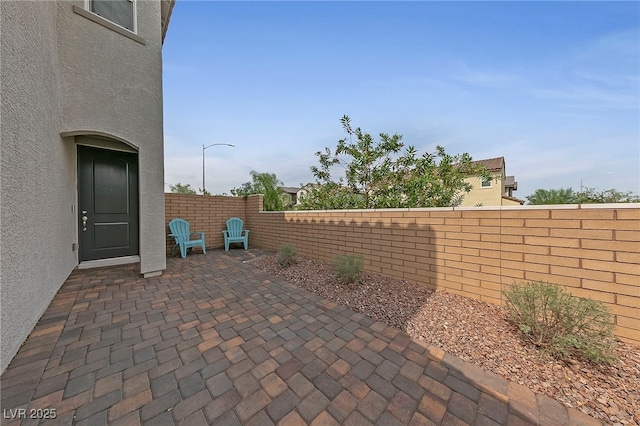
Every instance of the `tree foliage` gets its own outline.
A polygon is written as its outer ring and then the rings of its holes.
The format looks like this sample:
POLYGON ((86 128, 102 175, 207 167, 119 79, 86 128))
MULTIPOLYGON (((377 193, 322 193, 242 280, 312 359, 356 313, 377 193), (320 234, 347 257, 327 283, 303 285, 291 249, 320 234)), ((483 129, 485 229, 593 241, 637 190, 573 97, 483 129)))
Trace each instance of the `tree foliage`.
POLYGON ((561 188, 559 189, 538 189, 531 195, 527 196, 528 204, 535 205, 568 204, 585 204, 608 203, 635 203, 640 202, 640 197, 632 192, 621 192, 615 189, 600 191, 593 188, 586 188, 579 192, 574 191, 572 188, 561 188))
POLYGON ((578 203, 636 203, 640 202, 640 197, 632 192, 631 191, 625 192, 621 192, 615 189, 611 189, 602 191, 597 191, 592 188, 585 188, 582 192, 578 193, 576 198, 578 203))
POLYGON ((377 142, 370 134, 352 126, 349 116, 342 116, 341 122, 347 136, 339 141, 334 151, 329 148, 316 153, 320 165, 311 167, 311 171, 316 179, 316 184, 310 187, 302 202, 302 209, 393 208, 451 206, 459 205, 465 193, 471 190, 472 185, 464 180, 468 176, 477 176, 488 177, 486 170, 472 160, 470 154, 451 155, 446 153, 444 147, 438 146, 435 153, 419 154, 414 146, 404 146, 401 135, 395 134, 380 133, 377 142), (344 168, 344 176, 334 179, 331 172, 337 166, 344 168))
POLYGON ((572 188, 561 188, 559 189, 552 189, 548 190, 544 189, 538 189, 531 195, 527 196, 528 204, 537 205, 560 204, 574 204, 576 199, 576 194, 572 188))
POLYGON ((254 171, 250 172, 252 180, 241 185, 241 188, 234 188, 230 191, 232 195, 246 197, 255 194, 264 194, 263 204, 265 211, 278 211, 284 209, 282 197, 283 193, 284 193, 280 187, 282 186, 282 182, 277 178, 276 174, 266 173, 261 173, 254 171))
POLYGON ((178 183, 174 185, 170 185, 170 191, 173 193, 185 194, 190 195, 195 195, 196 191, 188 184, 185 185, 180 183, 178 183))

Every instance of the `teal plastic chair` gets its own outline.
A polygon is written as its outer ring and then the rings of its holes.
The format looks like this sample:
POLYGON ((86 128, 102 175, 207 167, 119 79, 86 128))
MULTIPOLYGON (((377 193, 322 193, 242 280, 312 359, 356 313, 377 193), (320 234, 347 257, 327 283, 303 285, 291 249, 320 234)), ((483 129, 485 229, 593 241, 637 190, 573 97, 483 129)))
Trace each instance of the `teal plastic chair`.
POLYGON ((205 241, 204 232, 190 232, 189 224, 186 220, 179 218, 175 218, 170 221, 168 225, 171 232, 169 236, 175 238, 175 245, 172 254, 176 247, 179 247, 182 258, 185 258, 187 254, 187 249, 200 246, 204 254, 206 254, 205 241), (196 236, 199 235, 199 239, 192 239, 192 236, 196 236))
POLYGON ((226 225, 227 229, 222 232, 224 236, 225 251, 229 251, 229 244, 235 242, 239 242, 243 243, 244 249, 247 250, 248 248, 248 238, 249 230, 243 230, 243 222, 240 218, 232 217, 226 221, 226 225))

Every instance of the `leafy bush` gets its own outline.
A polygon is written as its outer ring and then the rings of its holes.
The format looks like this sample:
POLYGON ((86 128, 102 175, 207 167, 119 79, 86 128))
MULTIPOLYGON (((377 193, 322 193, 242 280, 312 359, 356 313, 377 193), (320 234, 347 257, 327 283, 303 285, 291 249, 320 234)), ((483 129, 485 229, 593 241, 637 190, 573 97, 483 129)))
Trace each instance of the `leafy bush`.
POLYGON ((341 282, 349 284, 357 284, 359 281, 361 276, 363 263, 363 257, 360 255, 337 255, 334 262, 337 279, 341 282))
POLYGON ((599 301, 575 297, 557 285, 543 282, 529 282, 520 286, 514 285, 504 293, 507 299, 511 320, 515 323, 526 338, 539 348, 560 359, 566 359, 577 356, 599 363, 606 363, 615 359, 615 342, 613 336, 613 319, 607 307, 599 301))
POLYGON ((296 261, 297 251, 293 245, 289 244, 286 244, 281 247, 277 257, 279 264, 283 267, 287 267, 297 262, 296 261))

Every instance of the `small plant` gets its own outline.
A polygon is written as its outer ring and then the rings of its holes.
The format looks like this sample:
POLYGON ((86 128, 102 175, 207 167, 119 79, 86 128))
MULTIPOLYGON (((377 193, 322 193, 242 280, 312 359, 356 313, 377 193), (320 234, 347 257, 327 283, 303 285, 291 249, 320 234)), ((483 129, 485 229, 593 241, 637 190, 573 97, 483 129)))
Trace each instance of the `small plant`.
POLYGON ((360 255, 337 255, 334 262, 337 279, 341 282, 349 284, 357 284, 359 281, 361 276, 363 263, 363 257, 360 255))
POLYGON ((514 285, 508 290, 504 292, 511 319, 519 328, 525 337, 539 348, 557 358, 566 360, 576 355, 597 363, 606 363, 615 360, 615 342, 613 336, 613 319, 607 307, 599 301, 575 297, 557 285, 543 282, 529 282, 522 285, 514 285))
POLYGON ((279 263, 282 267, 287 267, 291 265, 296 263, 297 251, 293 245, 289 244, 284 244, 286 245, 281 246, 280 250, 278 254, 277 259, 279 263))

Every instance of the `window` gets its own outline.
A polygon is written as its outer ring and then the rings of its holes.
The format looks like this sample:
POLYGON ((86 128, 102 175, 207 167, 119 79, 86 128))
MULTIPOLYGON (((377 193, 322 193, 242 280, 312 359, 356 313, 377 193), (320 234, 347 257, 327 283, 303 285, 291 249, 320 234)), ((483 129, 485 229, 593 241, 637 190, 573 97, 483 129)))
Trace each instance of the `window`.
POLYGON ((134 0, 89 0, 89 7, 90 11, 116 24, 133 32, 135 32, 135 9, 134 0))
POLYGON ((481 185, 484 188, 493 186, 492 185, 492 179, 483 179, 481 185))

